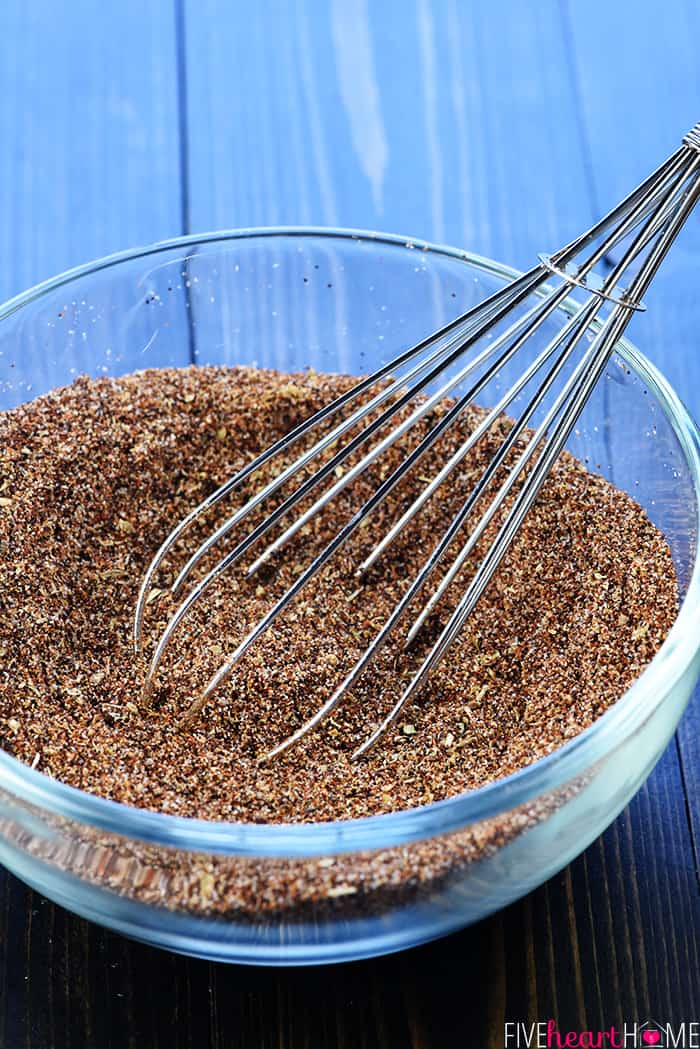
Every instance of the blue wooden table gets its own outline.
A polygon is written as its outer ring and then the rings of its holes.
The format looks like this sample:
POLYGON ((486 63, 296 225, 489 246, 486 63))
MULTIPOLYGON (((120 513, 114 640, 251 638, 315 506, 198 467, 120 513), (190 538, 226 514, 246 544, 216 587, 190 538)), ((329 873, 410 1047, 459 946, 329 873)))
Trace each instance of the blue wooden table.
MULTIPOLYGON (((695 0, 502 0, 499 4, 473 0, 168 0, 97 4, 83 0, 5 0, 0 7, 0 298, 88 258, 179 233, 240 226, 306 223, 375 228, 457 245, 521 266, 571 238, 674 149, 684 131, 700 118, 700 7, 695 0)), ((503 1046, 503 1022, 556 1018, 560 1026, 592 1030, 648 1016, 676 1023, 700 1018, 700 908, 697 860, 700 830, 700 697, 646 785, 608 832, 568 869, 525 900, 462 934, 394 958, 323 971, 258 972, 194 962, 139 947, 72 917, 0 873, 0 1047, 153 1047, 372 1046, 459 1047, 503 1046)), ((647 300, 650 310, 631 332, 700 417, 700 220, 687 227, 647 300)))

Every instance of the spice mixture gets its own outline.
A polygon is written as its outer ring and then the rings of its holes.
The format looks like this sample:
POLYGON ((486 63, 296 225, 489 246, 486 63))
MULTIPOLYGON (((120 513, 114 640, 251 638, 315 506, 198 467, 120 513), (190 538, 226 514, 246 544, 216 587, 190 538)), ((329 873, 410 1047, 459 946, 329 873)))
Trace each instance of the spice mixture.
MULTIPOLYGON (((393 705, 464 588, 465 574, 407 653, 402 650, 403 625, 333 716, 299 745, 270 764, 257 759, 301 724, 330 694, 373 638, 483 469, 510 425, 504 418, 359 584, 354 569, 480 417, 475 408, 437 444, 243 659, 238 669, 194 719, 185 716, 212 672, 406 452, 400 442, 256 575, 246 578, 244 560, 218 581, 177 634, 159 674, 151 708, 140 702, 144 667, 132 654, 131 623, 140 579, 157 546, 182 515, 268 444, 355 381, 349 377, 213 367, 146 371, 117 379, 83 379, 0 416, 0 747, 51 776, 90 792, 141 807, 216 820, 273 822, 342 819, 417 806, 468 790, 523 767, 581 731, 620 697, 660 646, 678 610, 675 574, 667 543, 634 500, 566 454, 560 459, 497 574, 448 656, 381 742, 360 762, 350 756, 393 705)), ((175 606, 166 588, 195 545, 304 446, 298 443, 191 530, 163 566, 147 605, 145 648, 147 656, 175 606)), ((413 431, 411 444, 426 432, 444 406, 413 431)), ((216 549, 219 557, 242 537, 239 530, 216 549)), ((290 493, 286 487, 268 508, 290 493)))

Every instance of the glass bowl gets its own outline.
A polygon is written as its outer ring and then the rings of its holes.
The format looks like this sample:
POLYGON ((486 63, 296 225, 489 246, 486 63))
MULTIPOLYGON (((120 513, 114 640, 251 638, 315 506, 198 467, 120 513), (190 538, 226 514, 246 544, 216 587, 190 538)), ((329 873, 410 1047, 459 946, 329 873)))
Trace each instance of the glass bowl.
MULTIPOLYGON (((597 388, 568 447, 637 499, 669 539, 683 599, 676 622, 657 656, 622 698, 595 724, 546 758, 487 786, 425 807, 352 821, 301 825, 253 825, 199 821, 130 808, 63 785, 0 752, 0 861, 34 888, 81 915, 151 944, 211 959, 264 964, 304 964, 354 959, 409 947, 479 919, 535 888, 577 855, 614 819, 651 771, 678 723, 700 669, 698 533, 700 450, 698 431, 668 383, 634 347, 625 341, 597 388), (331 865, 342 890, 318 902, 309 887, 331 865), (227 898, 229 885, 245 886, 247 905, 227 898), (192 904, 182 903, 184 886, 193 887, 192 904)), ((515 271, 465 252, 369 233, 315 229, 259 229, 188 237, 121 254, 72 270, 25 293, 0 307, 0 409, 6 410, 80 375, 117 375, 146 367, 215 363, 365 373, 499 287, 515 271)), ((565 319, 562 311, 545 326, 545 339, 565 319)))

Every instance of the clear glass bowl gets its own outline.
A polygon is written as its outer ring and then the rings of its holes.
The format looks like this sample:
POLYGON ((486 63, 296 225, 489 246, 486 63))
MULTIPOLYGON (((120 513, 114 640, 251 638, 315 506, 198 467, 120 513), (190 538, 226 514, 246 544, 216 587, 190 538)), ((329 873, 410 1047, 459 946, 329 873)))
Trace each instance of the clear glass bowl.
MULTIPOLYGON (((488 786, 426 807, 348 822, 262 826, 195 821, 122 806, 63 785, 0 753, 0 862, 39 891, 77 913, 152 944, 213 959, 265 964, 298 964, 347 960, 408 947, 475 921, 536 887, 583 850, 618 815, 653 767, 678 723, 700 669, 698 526, 700 491, 700 443, 697 429, 664 379, 635 348, 626 342, 600 383, 570 444, 571 450, 635 497, 668 537, 684 597, 676 623, 655 659, 622 698, 590 728, 547 758, 488 786), (350 888, 318 904, 309 891, 318 872, 333 864, 350 888), (247 887, 249 906, 220 904, 231 881, 247 887), (199 904, 188 908, 175 902, 174 885, 196 885, 199 904), (276 909, 264 905, 266 889, 275 884, 276 909), (404 867, 422 874, 407 881, 395 875, 404 867)), ((319 371, 367 372, 497 288, 514 271, 467 253, 368 233, 304 229, 264 229, 185 238, 122 254, 73 270, 14 299, 0 309, 0 409, 7 409, 85 373, 116 375, 146 367, 200 363, 253 364, 293 371, 309 366, 319 371)), ((565 317, 561 312, 542 335, 547 338, 565 317)))

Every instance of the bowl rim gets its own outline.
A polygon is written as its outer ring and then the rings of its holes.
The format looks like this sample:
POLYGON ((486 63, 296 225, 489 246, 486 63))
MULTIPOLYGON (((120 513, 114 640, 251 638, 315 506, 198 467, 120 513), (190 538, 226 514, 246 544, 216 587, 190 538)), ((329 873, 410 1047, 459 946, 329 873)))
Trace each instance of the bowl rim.
MULTIPOLYGON (((562 786, 619 746, 664 700, 700 653, 700 556, 696 555, 687 591, 673 626, 655 657, 618 701, 585 730, 548 755, 511 774, 483 786, 422 807, 349 820, 299 824, 260 824, 203 820, 142 809, 94 795, 52 779, 0 750, 0 788, 50 813, 144 842, 188 851, 247 857, 299 857, 367 849, 381 849, 447 833, 509 811, 562 786)), ((0 305, 0 322, 49 292, 99 271, 147 256, 199 245, 256 238, 301 237, 349 240, 418 250, 456 259, 506 281, 517 277, 521 271, 465 250, 400 235, 347 228, 300 226, 273 226, 214 231, 177 237, 115 253, 72 268, 34 286, 0 305)), ((670 384, 633 344, 623 337, 616 349, 654 394, 675 433, 688 465, 700 509, 700 431, 670 384)))

